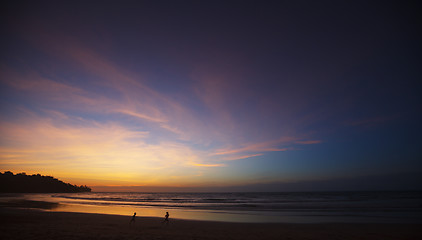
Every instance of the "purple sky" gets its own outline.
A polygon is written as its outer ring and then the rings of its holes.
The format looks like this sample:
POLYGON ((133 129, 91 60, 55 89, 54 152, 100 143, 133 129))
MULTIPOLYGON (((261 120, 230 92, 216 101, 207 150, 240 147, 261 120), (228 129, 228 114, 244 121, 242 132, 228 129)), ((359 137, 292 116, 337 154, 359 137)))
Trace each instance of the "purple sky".
MULTIPOLYGON (((384 182, 422 171, 421 108, 421 26, 418 16, 422 7, 418 3, 353 1, 276 1, 58 1, 10 2, 2 8, 0 70, 1 74, 0 171, 6 171, 48 174, 74 183, 94 186, 169 187, 212 187, 217 190, 234 185, 255 191, 260 185, 276 191, 280 186, 302 182, 310 186, 342 179, 361 179, 371 176, 383 176, 373 188, 382 188, 384 182)), ((409 180, 393 187, 409 189, 409 180)))

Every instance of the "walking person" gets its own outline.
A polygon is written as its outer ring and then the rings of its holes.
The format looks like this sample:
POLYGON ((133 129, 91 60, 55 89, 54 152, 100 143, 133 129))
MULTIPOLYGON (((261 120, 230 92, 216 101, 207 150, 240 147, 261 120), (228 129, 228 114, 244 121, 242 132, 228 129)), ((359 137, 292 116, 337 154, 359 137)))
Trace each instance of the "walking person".
POLYGON ((170 213, 166 212, 165 218, 163 222, 161 223, 166 223, 167 226, 169 222, 169 214, 170 213))
POLYGON ((134 212, 134 213, 131 220, 130 219, 130 224, 134 223, 135 222, 136 212, 134 212))

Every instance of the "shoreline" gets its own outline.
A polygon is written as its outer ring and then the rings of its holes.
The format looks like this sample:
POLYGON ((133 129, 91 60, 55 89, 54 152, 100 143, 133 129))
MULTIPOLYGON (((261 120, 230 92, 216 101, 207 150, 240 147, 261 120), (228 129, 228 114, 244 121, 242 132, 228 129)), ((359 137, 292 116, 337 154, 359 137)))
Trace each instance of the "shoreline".
POLYGON ((157 207, 146 207, 134 205, 122 205, 82 204, 78 202, 62 202, 62 199, 53 197, 49 195, 27 195, 3 195, 0 199, 0 207, 7 207, 37 209, 41 209, 53 212, 72 212, 116 215, 125 216, 132 215, 134 211, 142 216, 149 217, 163 217, 166 211, 170 211, 170 217, 174 219, 180 219, 198 221, 209 221, 239 223, 290 223, 307 224, 330 223, 363 223, 418 224, 422 224, 422 217, 419 211, 415 212, 407 212, 374 211, 364 212, 362 211, 354 212, 353 209, 347 212, 342 211, 338 212, 324 209, 312 211, 303 211, 297 210, 285 211, 257 211, 218 209, 205 209, 157 207))
POLYGON ((174 219, 170 218, 170 224, 162 224, 163 218, 137 216, 134 224, 130 224, 131 216, 103 214, 45 211, 34 209, 0 207, 0 231, 5 239, 24 239, 28 240, 35 239, 170 239, 174 240, 183 239, 311 239, 320 240, 324 239, 422 239, 422 224, 357 223, 240 223, 205 221, 174 219))

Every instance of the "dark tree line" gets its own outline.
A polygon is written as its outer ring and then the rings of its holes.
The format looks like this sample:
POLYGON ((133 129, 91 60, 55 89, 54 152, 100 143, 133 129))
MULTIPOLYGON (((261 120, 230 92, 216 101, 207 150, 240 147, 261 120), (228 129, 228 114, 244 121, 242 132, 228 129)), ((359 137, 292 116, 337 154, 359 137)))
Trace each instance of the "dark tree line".
POLYGON ((7 171, 0 174, 0 192, 7 193, 53 193, 64 192, 68 193, 83 192, 90 192, 92 189, 86 186, 80 186, 69 184, 50 176, 43 176, 39 174, 30 175, 26 175, 26 173, 19 173, 15 175, 11 171, 7 171))

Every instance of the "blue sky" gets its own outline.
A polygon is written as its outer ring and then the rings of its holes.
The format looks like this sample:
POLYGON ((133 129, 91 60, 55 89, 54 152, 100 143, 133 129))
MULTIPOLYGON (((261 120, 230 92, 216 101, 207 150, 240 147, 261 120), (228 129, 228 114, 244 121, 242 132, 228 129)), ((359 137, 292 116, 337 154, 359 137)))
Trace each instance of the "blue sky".
POLYGON ((417 20, 419 4, 387 2, 382 5, 364 2, 243 2, 186 2, 90 1, 54 2, 7 3, 2 18, 2 54, 0 60, 1 79, 0 170, 7 171, 48 174, 75 183, 97 186, 168 187, 213 187, 270 185, 355 178, 370 176, 403 174, 421 171, 421 129, 420 38, 417 33, 420 24, 417 20))

